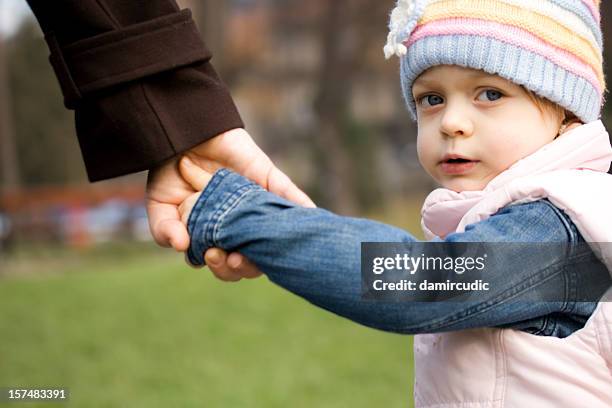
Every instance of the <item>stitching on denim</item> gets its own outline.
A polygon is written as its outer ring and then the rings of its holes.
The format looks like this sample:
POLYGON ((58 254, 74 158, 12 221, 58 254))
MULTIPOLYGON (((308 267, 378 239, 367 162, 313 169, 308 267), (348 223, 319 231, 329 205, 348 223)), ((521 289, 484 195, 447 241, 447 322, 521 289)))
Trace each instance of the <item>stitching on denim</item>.
MULTIPOLYGON (((567 269, 568 275, 571 280, 569 287, 572 293, 568 293, 567 300, 565 306, 561 311, 573 312, 575 311, 579 303, 577 286, 578 288, 578 273, 575 268, 568 268, 566 264, 564 269, 567 269)), ((575 251, 568 257, 568 262, 575 262, 579 263, 585 260, 591 259, 595 255, 591 252, 582 254, 578 253, 577 255, 575 251)))
MULTIPOLYGON (((461 313, 461 317, 456 315, 420 328, 423 332, 437 329, 469 319, 487 312, 497 304, 515 297, 522 294, 533 285, 531 281, 535 279, 537 283, 535 286, 542 284, 564 272, 566 268, 561 268, 561 271, 550 274, 550 270, 555 271, 560 263, 566 262, 568 260, 563 260, 547 267, 529 280, 518 286, 509 289, 488 302, 477 305, 461 313), (477 309, 482 308, 481 311, 477 309)), ((419 327, 418 325, 403 327, 403 330, 410 330, 419 327)))
MULTIPOLYGON (((520 285, 509 289, 495 298, 487 302, 473 307, 472 310, 469 309, 460 316, 458 316, 454 319, 448 319, 454 323, 460 322, 476 315, 482 314, 490 310, 494 306, 505 301, 517 297, 533 286, 529 280, 520 285)), ((537 281, 537 286, 546 282, 550 279, 557 276, 560 272, 549 275, 545 275, 541 280, 537 276, 530 279, 537 281)), ((540 272, 540 274, 545 274, 550 269, 554 269, 554 266, 551 266, 540 272)))
POLYGON ((571 311, 575 310, 577 301, 578 293, 577 287, 578 285, 578 280, 576 268, 569 268, 565 265, 567 279, 566 280, 566 295, 564 299, 564 303, 561 311, 571 311))
POLYGON ((242 194, 244 186, 229 195, 229 197, 222 202, 210 217, 209 221, 206 226, 206 238, 207 244, 213 246, 217 246, 215 239, 215 232, 218 221, 223 215, 235 200, 236 196, 242 194))
MULTIPOLYGON (((201 210, 206 204, 218 188, 222 181, 226 178, 229 173, 226 169, 221 169, 213 175, 211 180, 202 193, 191 212, 187 223, 188 227, 192 225, 192 235, 202 236, 204 240, 204 244, 210 242, 206 234, 210 220, 205 218, 205 213, 201 210), (201 227, 196 229, 195 227, 202 218, 204 218, 201 227)), ((202 245, 196 245, 193 252, 191 244, 188 252, 192 252, 193 258, 199 258, 202 245)))
MULTIPOLYGON (((535 276, 531 278, 522 285, 511 288, 497 297, 487 302, 476 305, 471 308, 466 310, 459 315, 453 316, 441 321, 433 323, 429 326, 425 327, 425 331, 439 328, 451 324, 459 323, 472 317, 481 315, 489 311, 491 307, 524 293, 530 286, 532 281, 535 280, 538 286, 559 275, 567 273, 567 262, 580 261, 591 257, 591 253, 583 254, 572 253, 565 259, 557 262, 541 271, 535 276), (564 266, 559 272, 547 275, 547 272, 552 269, 556 269, 560 264, 564 266), (543 275, 540 279, 539 275, 543 275), (481 311, 477 309, 482 308, 481 311)), ((576 305, 576 298, 572 304, 576 305)), ((416 326, 409 326, 408 329, 412 328, 416 326)))
POLYGON ((540 328, 537 329, 529 332, 530 334, 539 335, 544 332, 548 325, 549 320, 549 316, 548 315, 541 317, 543 318, 543 322, 540 327, 540 328))
POLYGON ((231 198, 227 200, 228 206, 219 217, 216 221, 211 234, 212 238, 211 242, 216 246, 218 246, 218 239, 217 239, 220 226, 227 215, 243 201, 243 199, 251 193, 257 191, 262 191, 258 186, 251 184, 239 188, 239 190, 235 192, 231 198), (231 199, 233 202, 229 203, 231 199))
POLYGON ((569 216, 564 212, 553 204, 547 199, 543 199, 539 201, 541 201, 553 210, 561 220, 565 227, 569 237, 569 241, 573 243, 578 241, 578 236, 572 227, 573 222, 568 220, 569 216))
POLYGON ((558 324, 558 320, 554 319, 556 320, 550 320, 550 323, 552 326, 549 331, 549 335, 551 336, 556 332, 558 324))
POLYGON ((544 323, 541 329, 531 334, 537 335, 552 336, 552 333, 554 333, 557 327, 557 321, 550 318, 550 315, 546 315, 545 317, 544 315, 544 323))
MULTIPOLYGON (((489 311, 494 306, 505 301, 524 293, 524 291, 530 288, 530 283, 524 283, 524 284, 510 289, 487 302, 479 304, 461 313, 460 317, 456 315, 431 324, 420 329, 426 331, 441 328, 452 324, 459 323, 463 321, 483 314, 489 311), (518 291, 515 289, 520 288, 518 291)), ((537 283, 544 283, 550 278, 556 276, 558 273, 546 277, 548 278, 537 283)), ((420 327, 418 326, 409 326, 404 329, 408 330, 413 327, 420 327)), ((545 270, 554 269, 550 267, 545 270)))
POLYGON ((225 178, 228 173, 222 169, 213 175, 211 180, 206 187, 202 192, 188 219, 187 225, 195 225, 202 215, 200 210, 209 199, 212 194, 213 194, 220 184, 221 180, 225 178))

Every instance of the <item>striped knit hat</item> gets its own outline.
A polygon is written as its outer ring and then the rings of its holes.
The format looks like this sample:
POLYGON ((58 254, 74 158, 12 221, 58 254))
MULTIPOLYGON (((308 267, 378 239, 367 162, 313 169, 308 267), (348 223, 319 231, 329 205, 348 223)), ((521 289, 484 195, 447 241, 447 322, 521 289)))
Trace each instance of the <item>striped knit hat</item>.
POLYGON ((412 95, 412 86, 415 79, 428 68, 438 65, 457 65, 481 70, 498 75, 526 88, 572 112, 585 123, 599 119, 606 87, 603 69, 603 43, 600 25, 599 0, 398 0, 397 5, 391 14, 388 40, 384 50, 387 59, 396 54, 401 58, 401 83, 404 96, 412 117, 416 120, 416 107, 412 95))

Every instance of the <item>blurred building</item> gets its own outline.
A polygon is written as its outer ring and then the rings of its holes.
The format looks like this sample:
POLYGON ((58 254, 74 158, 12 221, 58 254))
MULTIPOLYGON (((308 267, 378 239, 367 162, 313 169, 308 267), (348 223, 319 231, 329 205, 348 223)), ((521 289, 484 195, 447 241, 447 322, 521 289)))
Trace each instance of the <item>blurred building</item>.
POLYGON ((51 186, 27 188, 10 192, 4 192, 0 197, 0 247, 7 247, 9 242, 16 242, 29 244, 50 242, 76 247, 87 247, 101 242, 131 240, 151 240, 144 202, 144 189, 142 185, 105 183, 101 185, 51 186))

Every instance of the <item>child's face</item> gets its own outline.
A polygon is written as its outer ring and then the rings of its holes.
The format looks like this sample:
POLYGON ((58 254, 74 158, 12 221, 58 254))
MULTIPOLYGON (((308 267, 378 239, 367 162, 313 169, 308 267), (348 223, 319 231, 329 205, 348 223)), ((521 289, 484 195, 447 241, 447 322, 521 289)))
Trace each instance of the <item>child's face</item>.
POLYGON ((443 65, 429 69, 416 80, 413 87, 413 97, 417 104, 418 126, 418 136, 417 147, 419 159, 427 172, 443 187, 459 192, 469 190, 481 190, 495 177, 519 160, 529 155, 553 140, 557 136, 562 119, 547 113, 542 113, 522 87, 495 75, 491 75, 482 71, 456 66, 443 65), (445 161, 445 156, 455 154, 470 160, 464 164, 445 161))

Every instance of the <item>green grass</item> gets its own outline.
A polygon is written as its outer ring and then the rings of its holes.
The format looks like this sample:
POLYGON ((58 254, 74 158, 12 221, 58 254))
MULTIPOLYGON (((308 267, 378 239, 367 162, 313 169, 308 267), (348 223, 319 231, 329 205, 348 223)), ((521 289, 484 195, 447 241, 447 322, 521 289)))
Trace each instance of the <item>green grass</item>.
POLYGON ((4 406, 147 407, 404 407, 412 405, 412 338, 365 328, 318 309, 272 284, 265 277, 232 285, 218 281, 206 270, 193 270, 184 264, 181 255, 157 249, 152 245, 116 245, 78 253, 61 249, 32 251, 36 256, 20 253, 8 262, 0 263, 4 277, 0 278, 0 386, 64 386, 71 390, 68 404, 0 404, 4 406))

